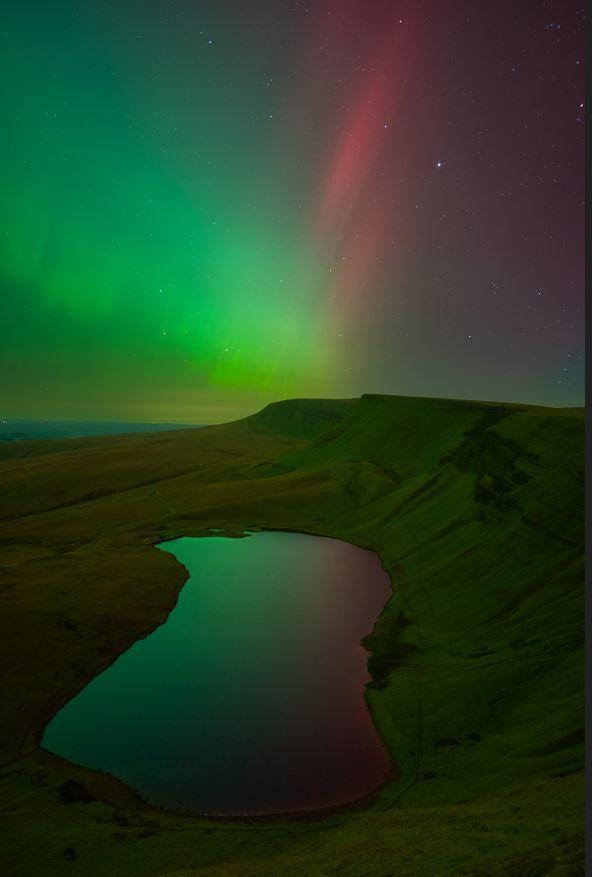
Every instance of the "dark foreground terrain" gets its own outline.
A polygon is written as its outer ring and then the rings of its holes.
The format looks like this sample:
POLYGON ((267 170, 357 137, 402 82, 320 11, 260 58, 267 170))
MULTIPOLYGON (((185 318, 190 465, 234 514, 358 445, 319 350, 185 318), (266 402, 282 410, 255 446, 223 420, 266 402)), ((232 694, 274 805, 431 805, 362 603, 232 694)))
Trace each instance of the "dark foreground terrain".
POLYGON ((274 404, 252 418, 219 427, 138 435, 0 444, 1 546, 0 664, 2 676, 0 867, 3 875, 175 875, 349 875, 554 877, 583 874, 583 411, 366 395, 355 401, 297 401, 274 404), (218 822, 149 807, 114 779, 73 765, 39 749, 44 725, 56 710, 135 641, 165 620, 187 575, 183 567, 153 544, 172 537, 202 534, 213 526, 237 535, 245 528, 290 529, 338 537, 378 552, 393 581, 394 595, 367 640, 372 678, 366 697, 399 775, 372 799, 350 809, 310 817, 218 822))

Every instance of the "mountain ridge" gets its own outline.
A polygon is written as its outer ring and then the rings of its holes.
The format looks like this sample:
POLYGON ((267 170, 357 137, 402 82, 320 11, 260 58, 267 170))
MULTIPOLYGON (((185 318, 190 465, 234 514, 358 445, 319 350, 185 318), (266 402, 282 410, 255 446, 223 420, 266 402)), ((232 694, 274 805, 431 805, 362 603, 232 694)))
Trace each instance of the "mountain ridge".
MULTIPOLYGON (((58 794, 58 803, 43 805, 47 824, 55 827, 70 816, 58 793, 63 782, 78 781, 93 799, 135 824, 155 823, 167 861, 182 869, 189 862, 170 840, 183 818, 149 809, 113 780, 57 760, 37 748, 46 718, 127 647, 165 619, 184 580, 184 569, 152 545, 180 535, 208 535, 212 527, 236 536, 249 529, 283 529, 329 535, 377 551, 393 582, 393 595, 364 644, 370 649, 367 701, 399 775, 372 802, 339 817, 338 828, 320 829, 312 851, 304 851, 305 828, 277 827, 276 872, 290 873, 291 862, 310 873, 331 855, 347 867, 343 851, 359 831, 384 835, 385 851, 399 849, 406 861, 441 874, 494 874, 498 868, 534 867, 542 857, 551 875, 561 847, 579 862, 582 832, 573 824, 580 814, 583 749, 583 417, 558 410, 473 402, 369 395, 356 400, 300 400, 275 403, 250 418, 220 426, 68 443, 0 463, 0 491, 6 511, 0 529, 4 558, 6 611, 1 624, 3 665, 15 668, 4 680, 8 721, 0 732, 0 741, 10 776, 8 805, 17 793, 29 802, 23 813, 58 794), (470 828, 448 831, 445 849, 434 842, 451 818, 470 828), (411 818, 427 832, 418 851, 411 818), (515 835, 516 807, 520 813, 520 835, 515 835), (331 839, 338 830, 342 850, 331 839), (33 777, 46 774, 39 789, 33 777)), ((220 836, 216 853, 237 866, 267 842, 257 833, 232 852, 231 833, 220 836)), ((100 823, 90 820, 78 843, 103 844, 100 823)), ((129 868, 153 868, 136 844, 129 868)), ((376 854, 375 873, 390 875, 391 858, 376 854)), ((16 815, 13 836, 22 838, 27 826, 16 815)), ((201 822, 196 817, 188 830, 199 834, 201 822)), ((26 867, 40 867, 32 850, 26 867)), ((40 849, 55 849, 45 835, 40 849)))

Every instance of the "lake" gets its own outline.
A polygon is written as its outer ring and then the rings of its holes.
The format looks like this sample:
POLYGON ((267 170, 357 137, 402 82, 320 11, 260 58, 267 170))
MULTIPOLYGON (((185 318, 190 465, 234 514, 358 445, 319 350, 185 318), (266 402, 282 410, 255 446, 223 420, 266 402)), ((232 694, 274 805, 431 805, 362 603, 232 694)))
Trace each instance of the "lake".
POLYGON ((181 538, 157 546, 173 554, 191 574, 166 622, 132 647, 92 681, 57 714, 46 728, 42 746, 76 763, 106 771, 129 784, 149 800, 164 806, 218 814, 277 813, 338 805, 359 798, 382 782, 390 771, 390 759, 376 731, 364 699, 368 655, 359 640, 371 630, 391 592, 390 580, 376 554, 338 540, 295 533, 261 532, 242 538, 181 538))

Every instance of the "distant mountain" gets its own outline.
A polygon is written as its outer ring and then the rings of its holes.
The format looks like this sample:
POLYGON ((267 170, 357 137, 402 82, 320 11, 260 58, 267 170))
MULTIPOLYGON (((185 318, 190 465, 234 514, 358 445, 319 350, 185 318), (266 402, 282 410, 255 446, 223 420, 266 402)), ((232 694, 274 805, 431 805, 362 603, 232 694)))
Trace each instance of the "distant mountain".
POLYGON ((23 420, 1 419, 0 424, 0 442, 9 442, 48 439, 111 435, 129 433, 138 433, 164 431, 189 428, 200 428, 200 424, 154 423, 110 421, 79 421, 23 420))

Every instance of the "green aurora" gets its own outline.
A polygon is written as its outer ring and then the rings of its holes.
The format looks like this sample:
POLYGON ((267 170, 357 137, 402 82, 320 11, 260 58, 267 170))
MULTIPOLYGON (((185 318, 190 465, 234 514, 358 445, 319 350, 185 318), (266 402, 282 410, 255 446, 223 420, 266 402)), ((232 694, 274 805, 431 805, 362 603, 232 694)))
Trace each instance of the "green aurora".
MULTIPOLYGON (((299 386, 315 387, 315 374, 327 375, 329 367, 323 339, 324 319, 311 297, 318 271, 301 265, 297 228, 273 223, 270 184, 261 198, 263 167, 245 177, 243 165, 258 166, 247 152, 260 153, 268 132, 232 150, 250 107, 228 93, 227 84, 213 82, 208 52, 197 53, 192 73, 197 82, 210 79, 208 90, 195 89, 191 103, 190 130, 186 140, 175 137, 176 108, 133 91, 133 75, 122 82, 116 52, 109 58, 102 35, 63 10, 46 9, 29 52, 35 55, 34 68, 19 39, 10 39, 3 62, 16 73, 21 85, 8 110, 18 121, 1 168, 0 186, 8 196, 7 232, 2 238, 2 285, 10 288, 8 322, 19 330, 7 333, 9 365, 18 370, 22 383, 8 405, 19 412, 19 396, 30 393, 51 400, 47 413, 73 411, 86 415, 106 410, 161 414, 153 389, 167 396, 162 412, 174 410, 180 420, 198 407, 201 417, 222 418, 246 389, 254 401, 271 393, 290 394, 299 386), (212 121, 212 111, 223 100, 233 103, 234 131, 226 112, 212 121), (142 387, 152 388, 133 406, 127 400, 142 387), (195 400, 188 409, 182 402, 190 390, 195 400), (147 112, 154 120, 148 125, 139 121, 147 112), (38 73, 52 71, 41 84, 38 73), (223 399, 220 409, 211 399, 223 399)), ((142 50, 138 47, 134 69, 140 74, 142 50)), ((26 29, 30 21, 12 22, 26 29)))
MULTIPOLYGON (((476 75, 474 54, 486 46, 488 17, 469 34, 459 29, 461 7, 450 14, 450 47, 457 45, 459 70, 447 69, 436 24, 404 2, 391 23, 392 11, 379 2, 373 17, 350 0, 331 18, 331 8, 285 10, 274 2, 211 4, 29 2, 8 2, 3 23, 0 176, 4 205, 0 244, 0 289, 3 301, 2 412, 3 417, 102 418, 212 422, 243 415, 275 399, 297 396, 347 396, 379 392, 578 404, 582 394, 582 191, 583 129, 565 100, 565 87, 579 95, 581 74, 551 59, 542 119, 549 137, 523 131, 529 142, 516 141, 514 112, 529 120, 540 71, 532 64, 520 82, 479 83, 493 121, 504 111, 506 129, 495 133, 495 162, 473 146, 480 129, 494 136, 494 122, 456 114, 454 127, 445 120, 449 105, 436 85, 476 75), (560 188, 539 171, 564 135, 560 188), (506 189, 512 189, 514 204, 508 211, 506 189), (516 147, 529 149, 526 166, 516 147)), ((523 21, 504 24, 504 40, 518 39, 532 26, 526 14, 523 21)), ((576 53, 582 35, 573 30, 563 51, 576 53)))

